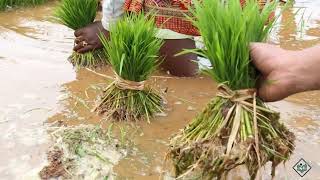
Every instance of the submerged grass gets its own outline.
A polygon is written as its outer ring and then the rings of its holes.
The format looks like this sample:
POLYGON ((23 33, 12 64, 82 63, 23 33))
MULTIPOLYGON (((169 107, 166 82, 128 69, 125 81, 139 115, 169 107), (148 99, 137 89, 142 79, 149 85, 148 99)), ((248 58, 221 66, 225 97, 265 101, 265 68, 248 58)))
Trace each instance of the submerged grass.
POLYGON ((0 11, 5 10, 8 8, 24 7, 27 6, 33 6, 37 5, 42 4, 48 0, 0 0, 0 11))
POLYGON ((159 93, 149 86, 144 83, 156 69, 159 63, 158 53, 163 41, 160 39, 155 38, 157 31, 154 23, 153 18, 149 18, 143 14, 134 14, 126 16, 121 20, 111 26, 110 31, 110 40, 108 40, 102 34, 100 37, 104 47, 105 53, 108 58, 116 76, 115 81, 108 86, 104 92, 100 102, 95 110, 101 113, 105 113, 110 116, 118 120, 132 120, 145 119, 149 122, 151 117, 157 112, 162 112, 162 102, 163 100, 159 93))
POLYGON ((204 50, 188 50, 184 52, 194 52, 210 60, 213 68, 206 68, 203 72, 219 83, 217 96, 207 106, 188 126, 171 139, 171 149, 168 156, 172 161, 176 171, 176 175, 181 177, 193 172, 199 172, 203 178, 211 178, 216 177, 220 179, 226 178, 227 173, 234 168, 243 164, 247 166, 251 179, 255 178, 260 167, 264 166, 268 161, 272 161, 272 176, 275 176, 275 167, 280 163, 288 159, 294 148, 294 136, 279 120, 279 113, 269 109, 256 95, 255 90, 258 73, 251 63, 249 46, 250 42, 261 42, 265 41, 274 24, 269 18, 270 14, 275 11, 278 2, 267 3, 262 9, 256 1, 249 0, 242 8, 238 0, 229 0, 226 4, 225 0, 203 0, 201 4, 196 1, 193 13, 196 18, 194 23, 201 33, 205 46, 204 50))
MULTIPOLYGON (((74 30, 82 28, 90 24, 94 21, 98 7, 98 0, 62 0, 59 4, 54 13, 54 15, 59 22, 74 30)), ((94 50, 83 54, 75 52, 71 55, 69 59, 72 64, 77 68, 82 67, 94 68, 100 66, 105 65, 107 62, 106 58, 104 58, 102 50, 94 50)))

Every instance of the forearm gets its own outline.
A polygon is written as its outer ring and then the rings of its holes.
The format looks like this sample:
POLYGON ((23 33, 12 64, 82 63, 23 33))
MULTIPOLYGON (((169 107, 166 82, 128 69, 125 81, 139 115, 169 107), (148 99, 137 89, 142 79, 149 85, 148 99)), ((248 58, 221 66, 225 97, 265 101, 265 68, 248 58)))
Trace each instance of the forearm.
POLYGON ((102 6, 103 4, 102 11, 103 15, 102 19, 102 23, 103 27, 107 30, 109 30, 109 26, 123 16, 124 12, 123 8, 124 2, 126 0, 104 0, 102 6))

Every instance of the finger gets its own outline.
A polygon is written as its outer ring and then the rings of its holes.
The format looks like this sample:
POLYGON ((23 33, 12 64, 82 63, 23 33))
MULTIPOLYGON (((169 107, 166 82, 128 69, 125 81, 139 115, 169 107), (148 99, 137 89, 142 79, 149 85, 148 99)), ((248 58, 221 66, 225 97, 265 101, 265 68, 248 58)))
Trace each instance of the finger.
POLYGON ((74 31, 74 36, 78 37, 82 35, 83 33, 83 28, 81 28, 74 31))
POLYGON ((74 42, 76 43, 74 44, 78 44, 86 40, 85 39, 83 36, 78 36, 79 37, 76 37, 74 42))
POLYGON ((87 45, 87 46, 81 48, 76 51, 79 53, 84 53, 90 51, 91 51, 95 48, 91 45, 87 45))
POLYGON ((82 43, 79 43, 75 45, 73 49, 74 51, 78 51, 79 49, 83 48, 83 47, 82 43))
MULTIPOLYGON (((84 45, 85 41, 82 41, 78 43, 74 46, 73 50, 75 51, 78 51, 84 47, 86 47, 84 45)), ((87 46, 90 44, 85 45, 87 46)))
POLYGON ((106 38, 108 41, 110 38, 110 32, 108 31, 99 29, 99 33, 97 33, 97 35, 100 42, 100 36, 102 36, 106 38))

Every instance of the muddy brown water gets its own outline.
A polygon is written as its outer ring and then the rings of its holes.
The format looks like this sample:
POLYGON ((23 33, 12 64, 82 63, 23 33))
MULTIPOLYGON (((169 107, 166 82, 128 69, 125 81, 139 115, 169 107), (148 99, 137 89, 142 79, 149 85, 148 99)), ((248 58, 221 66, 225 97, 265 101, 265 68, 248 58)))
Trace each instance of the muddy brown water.
MULTIPOLYGON (((55 3, 49 3, 35 8, 20 9, 8 12, 0 13, 0 130, 0 179, 35 179, 37 173, 45 163, 46 152, 50 143, 44 123, 57 121, 64 124, 72 125, 105 122, 98 116, 90 112, 94 100, 99 91, 95 90, 96 85, 104 86, 108 81, 104 78, 84 69, 76 72, 67 61, 73 45, 73 31, 52 21, 51 13, 55 3), (80 99, 86 99, 87 108, 80 99)), ((167 89, 167 113, 154 119, 151 124, 139 122, 134 125, 139 129, 139 135, 132 137, 139 151, 122 160, 114 168, 120 179, 150 179, 169 178, 160 174, 168 167, 162 163, 167 147, 168 138, 174 133, 185 126, 205 105, 215 93, 215 83, 207 77, 183 78, 168 77, 165 73, 157 73, 158 77, 151 78, 154 85, 161 89, 167 89)), ((306 160, 312 168, 303 179, 320 179, 320 120, 320 91, 313 91, 292 96, 282 101, 269 104, 272 108, 280 111, 284 122, 297 136, 296 149, 292 157, 285 165, 279 165, 276 179, 300 179, 300 177, 291 167, 301 158, 306 160)), ((276 30, 271 39, 271 43, 278 44, 283 48, 295 50, 306 48, 320 43, 320 0, 296 0, 293 6, 286 11, 280 20, 281 24, 276 30), (303 9, 299 13, 295 13, 298 8, 303 9)), ((231 174, 230 179, 247 179, 246 172, 241 169, 237 169, 231 174)), ((264 170, 264 178, 270 179, 269 171, 271 165, 267 165, 264 170)), ((108 67, 99 71, 101 73, 112 75, 108 67)))

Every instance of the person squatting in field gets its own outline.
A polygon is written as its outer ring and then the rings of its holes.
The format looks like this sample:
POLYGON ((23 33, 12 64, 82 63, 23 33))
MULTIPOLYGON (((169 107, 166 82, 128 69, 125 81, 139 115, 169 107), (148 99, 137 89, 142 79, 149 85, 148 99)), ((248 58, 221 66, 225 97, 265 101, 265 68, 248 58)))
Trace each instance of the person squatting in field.
POLYGON ((151 11, 155 12, 155 22, 159 30, 157 38, 165 39, 165 42, 160 51, 160 56, 164 58, 161 67, 175 76, 194 76, 198 71, 198 65, 192 61, 197 59, 196 54, 189 54, 178 56, 174 56, 183 49, 191 49, 195 48, 195 43, 192 37, 195 36, 199 36, 197 29, 193 26, 191 22, 187 20, 186 15, 191 15, 188 10, 188 8, 191 4, 191 0, 155 0, 104 0, 102 3, 102 12, 103 16, 101 21, 97 21, 87 27, 79 29, 75 31, 76 41, 75 51, 82 53, 95 49, 103 48, 98 35, 102 31, 107 37, 109 33, 109 25, 115 22, 127 12, 132 13, 138 13, 142 11, 146 13, 151 11))
MULTIPOLYGON (((127 12, 132 13, 138 13, 142 11, 145 13, 152 11, 155 15, 155 22, 159 30, 157 38, 165 39, 165 42, 160 51, 160 56, 164 59, 161 66, 164 70, 169 71, 171 75, 180 76, 193 76, 197 74, 198 70, 198 64, 193 61, 197 59, 197 55, 191 53, 178 56, 174 56, 184 49, 195 49, 195 42, 192 37, 199 36, 199 33, 195 26, 190 22, 186 16, 192 17, 192 15, 189 10, 192 5, 192 0, 104 0, 102 3, 102 12, 103 16, 101 21, 97 21, 87 27, 79 29, 75 31, 76 41, 75 51, 82 53, 95 49, 103 48, 98 35, 102 31, 107 37, 109 33, 109 25, 115 22, 127 12)), ((266 0, 259 0, 259 3, 263 6, 265 1, 266 0)), ((244 4, 246 0, 240 0, 240 4, 244 4)))

